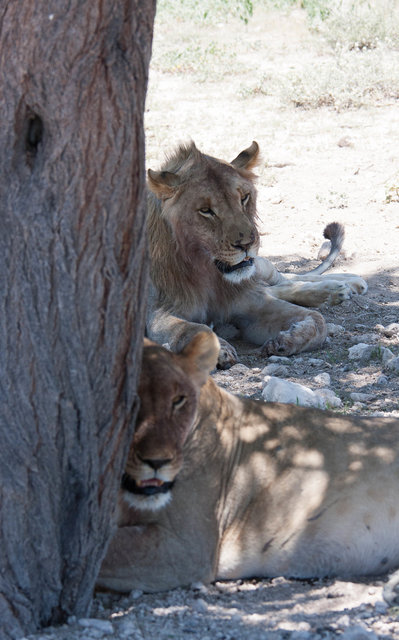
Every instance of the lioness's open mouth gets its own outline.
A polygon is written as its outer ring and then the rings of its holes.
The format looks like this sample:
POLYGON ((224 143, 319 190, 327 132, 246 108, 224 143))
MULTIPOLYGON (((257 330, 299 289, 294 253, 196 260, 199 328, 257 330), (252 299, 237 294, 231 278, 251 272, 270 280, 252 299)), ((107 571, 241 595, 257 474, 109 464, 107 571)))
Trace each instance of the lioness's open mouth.
POLYGON ((122 474, 121 488, 135 494, 147 495, 148 496, 160 493, 166 493, 172 489, 174 482, 164 482, 157 478, 153 478, 148 480, 137 483, 133 477, 126 473, 122 474))
POLYGON ((240 269, 247 267, 252 266, 254 262, 254 258, 246 258, 246 259, 234 265, 229 264, 215 259, 215 264, 219 271, 224 274, 233 272, 240 269))

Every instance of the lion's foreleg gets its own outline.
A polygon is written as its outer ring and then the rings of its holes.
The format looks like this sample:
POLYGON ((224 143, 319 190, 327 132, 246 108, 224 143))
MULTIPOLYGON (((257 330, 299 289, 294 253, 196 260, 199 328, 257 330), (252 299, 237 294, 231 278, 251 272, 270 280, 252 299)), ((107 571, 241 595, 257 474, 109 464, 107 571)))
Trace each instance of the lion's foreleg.
MULTIPOLYGON (((205 331, 210 333, 212 330, 209 326, 201 323, 191 322, 182 318, 177 317, 162 309, 157 309, 147 314, 147 334, 148 338, 160 344, 167 343, 172 351, 179 352, 188 344, 197 333, 205 331)), ((235 348, 222 338, 218 337, 220 344, 220 350, 218 360, 218 367, 222 369, 228 369, 239 361, 235 348)))
POLYGON ((262 355, 282 355, 289 356, 300 352, 312 350, 322 346, 326 338, 326 326, 323 317, 318 312, 311 312, 308 316, 292 324, 288 330, 280 331, 276 338, 266 341, 262 347, 261 351, 262 355))
POLYGON ((326 325, 323 317, 319 312, 307 309, 273 297, 268 290, 259 288, 248 293, 240 299, 238 307, 239 312, 235 319, 235 324, 240 328, 243 338, 261 346, 263 355, 289 355, 318 348, 324 343, 326 336, 326 325))

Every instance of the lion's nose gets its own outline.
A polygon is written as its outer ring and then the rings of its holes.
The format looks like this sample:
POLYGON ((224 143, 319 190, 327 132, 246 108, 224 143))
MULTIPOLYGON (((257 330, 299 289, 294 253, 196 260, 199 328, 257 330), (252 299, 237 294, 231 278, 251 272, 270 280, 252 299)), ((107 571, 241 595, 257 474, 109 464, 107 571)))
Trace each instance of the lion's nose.
POLYGON ((173 460, 170 458, 153 458, 151 459, 138 456, 141 461, 145 464, 146 464, 156 471, 158 470, 162 467, 171 462, 173 460))
POLYGON ((244 242, 241 240, 240 240, 233 243, 232 244, 233 247, 244 251, 248 251, 251 247, 253 243, 253 240, 252 240, 248 242, 244 242))
POLYGON ((244 251, 248 251, 254 243, 255 239, 255 235, 253 231, 249 234, 249 233, 245 234, 241 231, 237 233, 239 237, 233 242, 232 241, 232 246, 237 249, 240 249, 244 251))

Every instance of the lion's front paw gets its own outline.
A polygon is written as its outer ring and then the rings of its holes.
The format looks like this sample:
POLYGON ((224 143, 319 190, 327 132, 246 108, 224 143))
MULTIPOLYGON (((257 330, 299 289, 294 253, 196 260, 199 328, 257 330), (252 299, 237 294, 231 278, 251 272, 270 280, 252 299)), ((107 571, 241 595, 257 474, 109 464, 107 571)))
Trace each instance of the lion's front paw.
POLYGON ((224 339, 219 337, 220 349, 217 366, 220 369, 228 369, 234 365, 238 363, 238 356, 236 351, 234 347, 224 339))
POLYGON ((346 300, 349 300, 352 296, 352 291, 348 284, 346 283, 336 281, 332 281, 329 283, 330 287, 330 291, 328 297, 326 301, 329 305, 336 305, 340 304, 346 300))
POLYGON ((352 275, 347 278, 346 283, 349 288, 350 288, 351 292, 355 294, 362 295, 366 293, 368 289, 368 286, 365 280, 359 276, 352 275))

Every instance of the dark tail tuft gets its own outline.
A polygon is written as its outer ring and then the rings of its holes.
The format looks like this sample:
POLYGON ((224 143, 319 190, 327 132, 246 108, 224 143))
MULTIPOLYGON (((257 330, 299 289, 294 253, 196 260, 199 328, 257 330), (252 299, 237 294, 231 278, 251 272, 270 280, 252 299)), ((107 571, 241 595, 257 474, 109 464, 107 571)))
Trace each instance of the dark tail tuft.
POLYGON ((325 228, 323 234, 325 238, 331 240, 331 247, 328 255, 323 262, 314 269, 305 273, 314 274, 322 274, 331 266, 343 247, 345 232, 343 225, 337 222, 331 222, 325 228))

